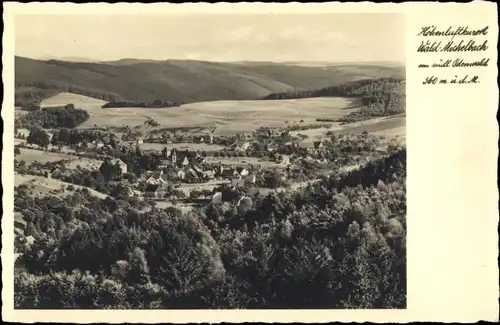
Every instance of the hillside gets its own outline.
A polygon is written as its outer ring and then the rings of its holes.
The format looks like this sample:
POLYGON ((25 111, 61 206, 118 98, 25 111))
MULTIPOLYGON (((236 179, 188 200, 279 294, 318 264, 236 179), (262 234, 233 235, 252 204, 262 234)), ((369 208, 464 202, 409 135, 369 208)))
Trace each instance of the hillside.
POLYGON ((258 99, 273 93, 332 86, 366 77, 388 77, 404 75, 404 69, 400 68, 377 66, 338 66, 325 68, 292 66, 278 63, 247 64, 181 60, 156 61, 127 59, 104 63, 69 62, 56 60, 42 61, 19 57, 15 57, 16 106, 26 106, 31 103, 38 103, 42 100, 62 92, 69 92, 88 96, 107 101, 125 100, 140 101, 164 100, 180 103, 220 100, 258 99))
POLYGON ((405 113, 406 109, 406 81, 402 78, 366 78, 368 79, 357 80, 334 86, 311 90, 300 90, 269 94, 262 99, 267 100, 300 99, 306 98, 327 97, 341 97, 356 98, 360 99, 361 106, 360 110, 351 113, 340 119, 341 122, 350 123, 376 116, 387 116, 405 113))

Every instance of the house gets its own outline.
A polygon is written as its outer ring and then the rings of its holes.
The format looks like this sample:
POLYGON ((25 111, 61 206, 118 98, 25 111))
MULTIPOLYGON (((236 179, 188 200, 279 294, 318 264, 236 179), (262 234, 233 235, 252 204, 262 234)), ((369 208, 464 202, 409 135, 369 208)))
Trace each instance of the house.
POLYGON ((160 198, 164 198, 168 193, 168 186, 165 184, 151 184, 146 187, 146 188, 144 192, 144 196, 149 197, 160 198))
POLYGON ((283 164, 290 164, 290 157, 287 155, 280 155, 279 160, 280 163, 283 164))
POLYGON ((152 175, 145 181, 149 184, 155 185, 168 182, 168 177, 163 172, 163 170, 158 170, 154 172, 153 171, 152 175))
POLYGON ((267 146, 267 150, 268 152, 272 152, 277 149, 277 146, 274 144, 268 144, 267 146))
POLYGON ((235 169, 231 168, 225 168, 221 167, 222 169, 220 173, 220 176, 224 178, 232 178, 234 176, 239 176, 238 172, 235 169))
POLYGON ((212 180, 215 178, 215 173, 213 171, 209 170, 203 172, 203 176, 205 179, 212 180))
POLYGON ((186 176, 191 181, 197 181, 199 178, 198 173, 192 168, 188 168, 186 176))
POLYGON ((212 197, 212 202, 213 204, 217 204, 222 203, 222 193, 220 192, 216 192, 212 197))
POLYGON ((103 148, 104 147, 104 143, 101 141, 99 141, 96 145, 97 148, 103 148))
POLYGON ((197 172, 198 175, 202 175, 203 173, 203 171, 201 167, 194 165, 196 166, 191 167, 197 172))
POLYGON ((213 136, 211 134, 207 134, 203 136, 203 139, 205 143, 213 143, 213 136))
POLYGON ((248 150, 251 146, 251 143, 247 141, 246 141, 240 145, 241 150, 244 151, 248 150))
POLYGON ((249 171, 245 168, 243 167, 239 167, 235 170, 237 171, 239 175, 244 176, 245 176, 249 175, 249 171))
POLYGON ((245 181, 245 183, 250 184, 255 184, 256 180, 256 175, 254 174, 250 174, 252 175, 248 175, 243 178, 245 181))
POLYGON ((170 161, 166 159, 162 159, 159 164, 157 168, 158 170, 161 169, 168 168, 166 167, 170 166, 170 161))
POLYGON ((202 164, 206 162, 206 158, 202 156, 198 156, 197 158, 196 156, 195 162, 199 164, 202 164))
POLYGON ((189 160, 187 156, 184 156, 184 160, 183 158, 182 164, 183 166, 187 166, 189 164, 189 160))
POLYGON ((140 138, 136 140, 136 145, 139 145, 144 143, 143 139, 141 138, 140 138))
POLYGON ((125 192, 128 197, 132 197, 135 196, 135 192, 134 191, 130 186, 126 186, 125 188, 125 192))
POLYGON ((155 197, 158 198, 164 198, 167 194, 168 196, 168 186, 165 184, 161 184, 156 188, 155 193, 155 197))
POLYGON ((315 149, 319 149, 323 148, 323 145, 322 141, 314 141, 314 147, 315 149))
POLYGON ((186 175, 185 171, 181 170, 180 169, 177 173, 177 177, 180 179, 185 179, 186 175))
POLYGON ((147 197, 156 197, 156 192, 159 186, 158 184, 148 184, 145 189, 144 192, 144 196, 147 197))
POLYGON ((118 159, 114 159, 110 162, 113 164, 118 165, 120 169, 122 174, 128 173, 127 172, 127 165, 122 160, 118 159))
POLYGON ((65 175, 64 174, 60 167, 54 167, 48 174, 48 178, 53 178, 58 179, 65 175))
POLYGON ((232 179, 231 177, 231 182, 232 186, 240 187, 244 187, 245 185, 245 180, 240 178, 241 177, 235 176, 232 179))

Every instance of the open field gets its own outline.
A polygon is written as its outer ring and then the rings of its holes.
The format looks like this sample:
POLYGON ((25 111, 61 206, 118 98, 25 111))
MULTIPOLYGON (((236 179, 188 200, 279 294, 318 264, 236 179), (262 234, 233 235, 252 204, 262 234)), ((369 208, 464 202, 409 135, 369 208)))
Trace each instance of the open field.
POLYGON ((234 134, 240 132, 250 132, 262 126, 271 127, 281 127, 289 124, 300 123, 300 119, 307 123, 316 122, 316 118, 336 118, 348 114, 356 109, 348 108, 357 105, 352 99, 342 98, 307 98, 309 99, 264 101, 224 101, 197 103, 186 105, 179 108, 185 109, 187 114, 193 115, 198 114, 213 121, 217 126, 215 133, 224 135, 229 134, 234 134))
POLYGON ((126 125, 131 126, 142 125, 149 117, 159 122, 161 127, 200 126, 216 126, 215 134, 231 135, 241 132, 250 132, 262 126, 278 127, 294 123, 299 123, 301 119, 306 123, 316 122, 316 118, 338 118, 358 109, 349 107, 359 106, 355 100, 347 98, 312 98, 292 100, 285 100, 263 101, 259 100, 202 102, 183 105, 179 107, 157 109, 141 108, 112 108, 102 109, 103 101, 84 96, 67 93, 62 93, 42 101, 41 105, 45 107, 50 106, 62 106, 72 102, 78 108, 86 109, 90 115, 90 119, 79 127, 83 128, 97 126, 119 126, 126 125))
POLYGON ((61 153, 55 153, 47 151, 25 148, 20 148, 20 154, 15 158, 19 161, 23 160, 28 164, 35 162, 43 163, 59 161, 71 158, 69 156, 61 153))
POLYGON ((86 110, 90 115, 89 120, 82 124, 79 128, 87 128, 95 126, 120 126, 124 125, 133 126, 143 124, 148 118, 144 113, 148 112, 143 109, 137 108, 123 109, 119 108, 109 109, 102 109, 102 107, 106 102, 101 100, 85 96, 69 93, 60 93, 52 97, 45 99, 41 102, 41 107, 46 107, 63 106, 71 103, 75 105, 75 107, 86 110))
POLYGON ((300 145, 304 147, 312 147, 315 140, 316 141, 327 137, 327 133, 330 131, 340 134, 360 134, 365 131, 372 135, 392 137, 406 137, 406 115, 399 115, 397 116, 374 118, 369 120, 353 123, 341 125, 342 124, 336 122, 329 128, 322 128, 305 130, 293 131, 289 133, 293 136, 297 136, 299 134, 307 135, 308 137, 300 142, 300 145))
POLYGON ((253 165, 262 165, 263 169, 274 168, 284 168, 288 165, 270 161, 269 161, 254 157, 243 157, 231 158, 223 157, 225 158, 213 157, 207 157, 206 162, 210 164, 217 164, 221 163, 224 165, 242 166, 253 165))
POLYGON ((34 195, 41 195, 39 196, 52 195, 62 197, 73 194, 73 191, 70 191, 66 188, 71 185, 76 189, 86 188, 93 195, 102 199, 106 198, 107 195, 96 191, 92 189, 64 182, 59 180, 46 178, 45 177, 28 175, 21 175, 16 173, 14 178, 15 180, 15 186, 18 186, 24 184, 28 186, 29 190, 33 192, 34 195), (61 193, 57 193, 52 192, 55 190, 60 190, 63 185, 65 189, 61 193))
POLYGON ((98 169, 102 163, 102 162, 98 160, 73 156, 59 152, 54 152, 25 148, 20 148, 21 153, 15 158, 19 161, 24 160, 28 165, 36 161, 42 163, 53 162, 63 160, 70 160, 65 164, 66 168, 75 169, 79 166, 86 169, 98 169))
POLYGON ((181 190, 188 196, 190 195, 191 191, 196 190, 200 191, 201 190, 206 190, 204 189, 212 190, 217 187, 223 184, 228 184, 231 182, 227 180, 214 180, 204 183, 196 183, 190 184, 186 183, 182 184, 179 188, 181 190))
POLYGON ((406 135, 406 115, 401 116, 395 116, 379 118, 361 122, 343 125, 340 129, 335 131, 342 134, 351 133, 359 134, 365 131, 371 134, 379 133, 379 135, 406 135))
POLYGON ((202 151, 215 151, 224 149, 224 146, 211 144, 197 143, 171 143, 167 144, 159 143, 144 143, 139 146, 145 150, 155 150, 160 151, 167 147, 169 151, 174 148, 178 150, 183 150, 187 149, 193 151, 199 150, 202 151))

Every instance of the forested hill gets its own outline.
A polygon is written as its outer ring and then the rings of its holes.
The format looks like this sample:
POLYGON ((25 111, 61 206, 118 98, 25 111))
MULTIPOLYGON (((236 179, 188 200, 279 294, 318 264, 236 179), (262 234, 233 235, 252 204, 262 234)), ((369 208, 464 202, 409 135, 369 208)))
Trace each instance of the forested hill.
POLYGON ((387 116, 401 114, 406 112, 406 81, 402 78, 378 78, 374 79, 367 79, 354 81, 334 86, 313 90, 297 91, 274 93, 264 97, 264 100, 292 99, 318 97, 352 97, 360 99, 360 109, 345 116, 340 119, 341 122, 350 123, 378 116, 387 116))
POLYGON ((324 87, 341 84, 362 78, 372 78, 404 76, 404 68, 388 66, 363 66, 305 67, 266 62, 261 64, 229 63, 181 60, 154 61, 150 60, 129 60, 103 63, 73 62, 54 60, 45 61, 15 57, 15 98, 16 106, 25 106, 38 103, 42 100, 61 92, 70 92, 109 101, 130 101, 145 102, 159 100, 181 103, 218 100, 259 99, 272 93, 276 93, 324 87))
POLYGON ((367 79, 358 80, 336 85, 325 87, 320 89, 304 90, 282 92, 269 94, 262 99, 266 100, 293 99, 319 97, 378 97, 396 91, 404 90, 405 84, 405 78, 365 78, 367 79))

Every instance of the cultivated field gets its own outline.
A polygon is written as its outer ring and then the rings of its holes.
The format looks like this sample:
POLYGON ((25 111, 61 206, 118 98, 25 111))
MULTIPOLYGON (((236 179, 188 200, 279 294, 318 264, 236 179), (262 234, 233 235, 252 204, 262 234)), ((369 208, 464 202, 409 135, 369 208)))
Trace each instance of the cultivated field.
POLYGON ((399 116, 395 116, 379 118, 374 119, 357 123, 343 125, 340 129, 335 131, 342 134, 352 133, 357 134, 361 133, 365 131, 371 134, 385 135, 389 136, 404 135, 406 134, 406 115, 401 115, 399 116))
POLYGON ((33 195, 39 195, 41 196, 50 195, 62 197, 70 195, 74 192, 67 189, 68 186, 72 186, 76 189, 86 188, 93 195, 103 199, 108 196, 92 189, 64 182, 59 180, 46 178, 45 177, 28 175, 22 175, 15 173, 15 187, 23 184, 28 186, 29 190, 33 192, 33 195), (64 190, 60 192, 56 192, 56 190, 61 190, 64 186, 64 190))
POLYGON ((142 108, 110 108, 102 109, 103 101, 84 96, 67 93, 62 93, 41 102, 42 107, 53 106, 61 106, 72 103, 78 108, 86 109, 92 117, 80 127, 107 126, 119 126, 126 125, 131 126, 142 125, 149 117, 159 122, 161 127, 200 126, 216 126, 215 134, 229 135, 241 132, 250 132, 262 126, 277 127, 300 122, 309 123, 315 122, 317 118, 337 118, 356 110, 358 104, 355 100, 346 98, 312 98, 292 100, 256 101, 219 101, 194 103, 176 107, 158 109, 142 108))
POLYGON ((293 136, 301 134, 309 136, 300 142, 300 145, 304 147, 312 147, 314 142, 328 137, 327 132, 331 131, 338 134, 360 134, 365 131, 372 135, 380 136, 404 138, 406 137, 406 115, 399 115, 397 116, 374 118, 369 120, 353 123, 341 125, 339 122, 331 123, 331 128, 322 128, 305 130, 293 131, 289 133, 293 136))
MULTIPOLYGON (((317 123, 316 118, 330 118, 334 119, 348 114, 359 109, 359 103, 355 100, 347 98, 311 98, 291 100, 255 101, 219 101, 194 103, 176 107, 158 109, 140 108, 110 108, 102 109, 103 101, 88 97, 69 93, 61 93, 42 102, 42 106, 61 106, 72 103, 77 107, 87 110, 92 117, 80 127, 84 128, 96 126, 132 126, 143 125, 150 117, 160 123, 160 128, 168 127, 195 126, 215 126, 215 135, 231 135, 242 132, 250 132, 262 126, 271 127, 277 127, 295 124, 306 124, 317 123)), ((304 134, 309 136, 303 141, 302 145, 311 146, 314 141, 325 136, 329 130, 344 134, 350 133, 357 134, 366 131, 374 135, 397 136, 404 136, 406 132, 406 116, 400 116, 376 118, 365 121, 342 125, 333 122, 331 129, 326 128, 294 131, 291 135, 304 134)), ((168 144, 167 148, 172 148, 196 150, 220 150, 222 146, 189 143, 191 144, 168 144)), ((162 150, 165 144, 145 143, 141 146, 145 149, 162 150)))
POLYGON ((160 151, 167 147, 169 151, 174 148, 181 151, 187 149, 191 151, 197 151, 195 150, 206 151, 215 151, 224 149, 224 146, 211 144, 197 143, 171 143, 167 144, 157 143, 144 143, 139 146, 145 150, 155 150, 160 151))

